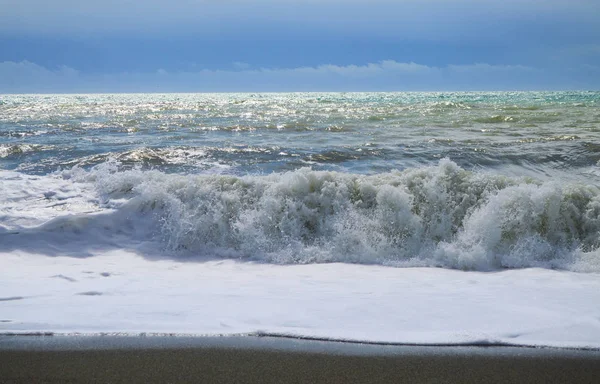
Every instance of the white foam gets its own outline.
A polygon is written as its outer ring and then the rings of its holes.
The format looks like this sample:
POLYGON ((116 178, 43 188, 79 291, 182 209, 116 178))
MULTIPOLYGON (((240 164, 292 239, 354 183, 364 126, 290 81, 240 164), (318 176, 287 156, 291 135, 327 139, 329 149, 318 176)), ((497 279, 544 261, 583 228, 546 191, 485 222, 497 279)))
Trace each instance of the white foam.
POLYGON ((467 272, 435 268, 398 268, 345 264, 296 265, 290 266, 230 261, 184 262, 166 258, 155 260, 138 252, 121 250, 97 251, 93 258, 51 257, 20 252, 0 253, 1 272, 0 293, 0 332, 24 332, 95 333, 99 332, 216 334, 267 333, 363 341, 431 344, 498 343, 521 345, 600 348, 600 275, 538 269, 511 270, 493 273, 467 272))
POLYGON ((596 187, 533 181, 465 171, 449 160, 442 160, 439 165, 370 176, 305 169, 267 176, 175 175, 136 169, 121 172, 118 162, 110 161, 88 171, 77 168, 47 177, 34 177, 5 172, 9 192, 4 196, 5 228, 14 230, 21 226, 35 227, 47 233, 76 228, 80 238, 97 237, 98 227, 107 235, 119 233, 130 241, 161 240, 164 248, 186 256, 231 257, 282 263, 344 262, 408 266, 436 266, 475 270, 533 267, 556 268, 583 271, 599 271, 600 225, 600 193, 596 187), (63 216, 51 225, 39 226, 42 221, 59 216, 61 208, 63 216), (24 211, 37 219, 28 221, 13 212, 24 211), (19 189, 24 196, 10 198, 19 189), (85 212, 105 212, 102 216, 85 212))
POLYGON ((53 218, 75 214, 94 212, 103 209, 97 205, 95 186, 83 183, 75 183, 58 175, 50 176, 35 176, 9 171, 0 171, 0 229, 9 230, 17 230, 29 227, 36 227, 53 218))
POLYGON ((285 173, 264 176, 170 175, 155 171, 120 171, 116 163, 106 163, 89 172, 76 169, 62 174, 78 182, 95 183, 103 207, 115 209, 129 218, 140 216, 141 220, 154 222, 152 237, 158 234, 169 249, 199 255, 238 257, 280 263, 347 262, 372 263, 401 266, 435 266, 479 270, 532 267, 597 270, 600 241, 600 194, 596 186, 564 185, 465 171, 449 160, 442 160, 439 165, 370 176, 332 172, 317 172, 307 168, 285 173))

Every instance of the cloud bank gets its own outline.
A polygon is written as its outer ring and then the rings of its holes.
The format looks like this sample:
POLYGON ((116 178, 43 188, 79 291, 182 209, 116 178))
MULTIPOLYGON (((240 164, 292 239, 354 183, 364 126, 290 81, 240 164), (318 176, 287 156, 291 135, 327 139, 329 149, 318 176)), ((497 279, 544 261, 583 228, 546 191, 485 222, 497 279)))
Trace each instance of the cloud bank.
POLYGON ((412 62, 404 63, 390 60, 362 65, 323 65, 311 67, 281 68, 251 68, 247 63, 232 63, 233 70, 206 70, 172 72, 161 69, 151 72, 131 72, 108 74, 86 74, 66 66, 50 69, 28 61, 15 62, 7 61, 0 63, 0 93, 54 93, 141 92, 259 92, 314 91, 427 91, 450 90, 525 90, 562 89, 600 89, 600 68, 589 66, 582 68, 566 69, 561 73, 519 65, 493 65, 482 63, 467 65, 450 65, 443 67, 427 66, 412 62), (590 83, 589 78, 596 78, 590 83), (582 78, 577 82, 578 75, 582 78))

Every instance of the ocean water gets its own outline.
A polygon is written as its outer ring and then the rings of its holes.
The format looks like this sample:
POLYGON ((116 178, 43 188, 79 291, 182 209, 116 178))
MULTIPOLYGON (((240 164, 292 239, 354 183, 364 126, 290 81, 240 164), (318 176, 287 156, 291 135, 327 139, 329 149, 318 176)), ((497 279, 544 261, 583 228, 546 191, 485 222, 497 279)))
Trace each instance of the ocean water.
POLYGON ((281 264, 304 264, 336 262, 406 267, 436 267, 482 271, 532 267, 600 273, 600 92, 503 92, 499 93, 338 93, 246 94, 0 95, 0 246, 5 252, 38 243, 47 249, 73 243, 70 253, 91 256, 100 247, 131 248, 143 243, 150 252, 183 259, 222 258, 281 264))

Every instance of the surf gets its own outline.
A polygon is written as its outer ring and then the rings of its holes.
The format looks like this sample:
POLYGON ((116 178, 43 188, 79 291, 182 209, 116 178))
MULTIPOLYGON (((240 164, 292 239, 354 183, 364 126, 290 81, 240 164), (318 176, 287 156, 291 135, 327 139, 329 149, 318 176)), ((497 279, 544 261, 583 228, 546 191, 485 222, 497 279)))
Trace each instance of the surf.
POLYGON ((45 187, 48 203, 62 196, 51 192, 53 182, 61 186, 64 197, 66 184, 75 191, 87 191, 84 207, 95 206, 94 211, 61 215, 29 227, 30 231, 91 237, 97 232, 118 234, 137 239, 159 239, 162 249, 186 257, 221 257, 281 264, 303 264, 337 262, 386 265, 401 267, 436 267, 484 271, 511 268, 535 267, 581 271, 600 271, 600 191, 593 185, 565 184, 465 170, 449 159, 443 159, 436 165, 370 175, 302 169, 265 175, 192 175, 168 174, 158 170, 122 169, 117 161, 110 161, 87 170, 78 167, 55 173, 45 187))

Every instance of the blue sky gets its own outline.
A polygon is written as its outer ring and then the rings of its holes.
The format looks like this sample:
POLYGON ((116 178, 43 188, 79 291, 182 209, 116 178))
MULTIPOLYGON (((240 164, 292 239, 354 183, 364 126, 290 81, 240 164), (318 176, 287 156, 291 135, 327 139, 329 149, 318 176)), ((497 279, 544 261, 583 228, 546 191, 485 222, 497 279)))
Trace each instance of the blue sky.
POLYGON ((106 0, 102 1, 80 0, 0 0, 0 93, 41 92, 153 92, 278 91, 351 91, 600 89, 600 0, 394 0, 278 0, 106 0))

